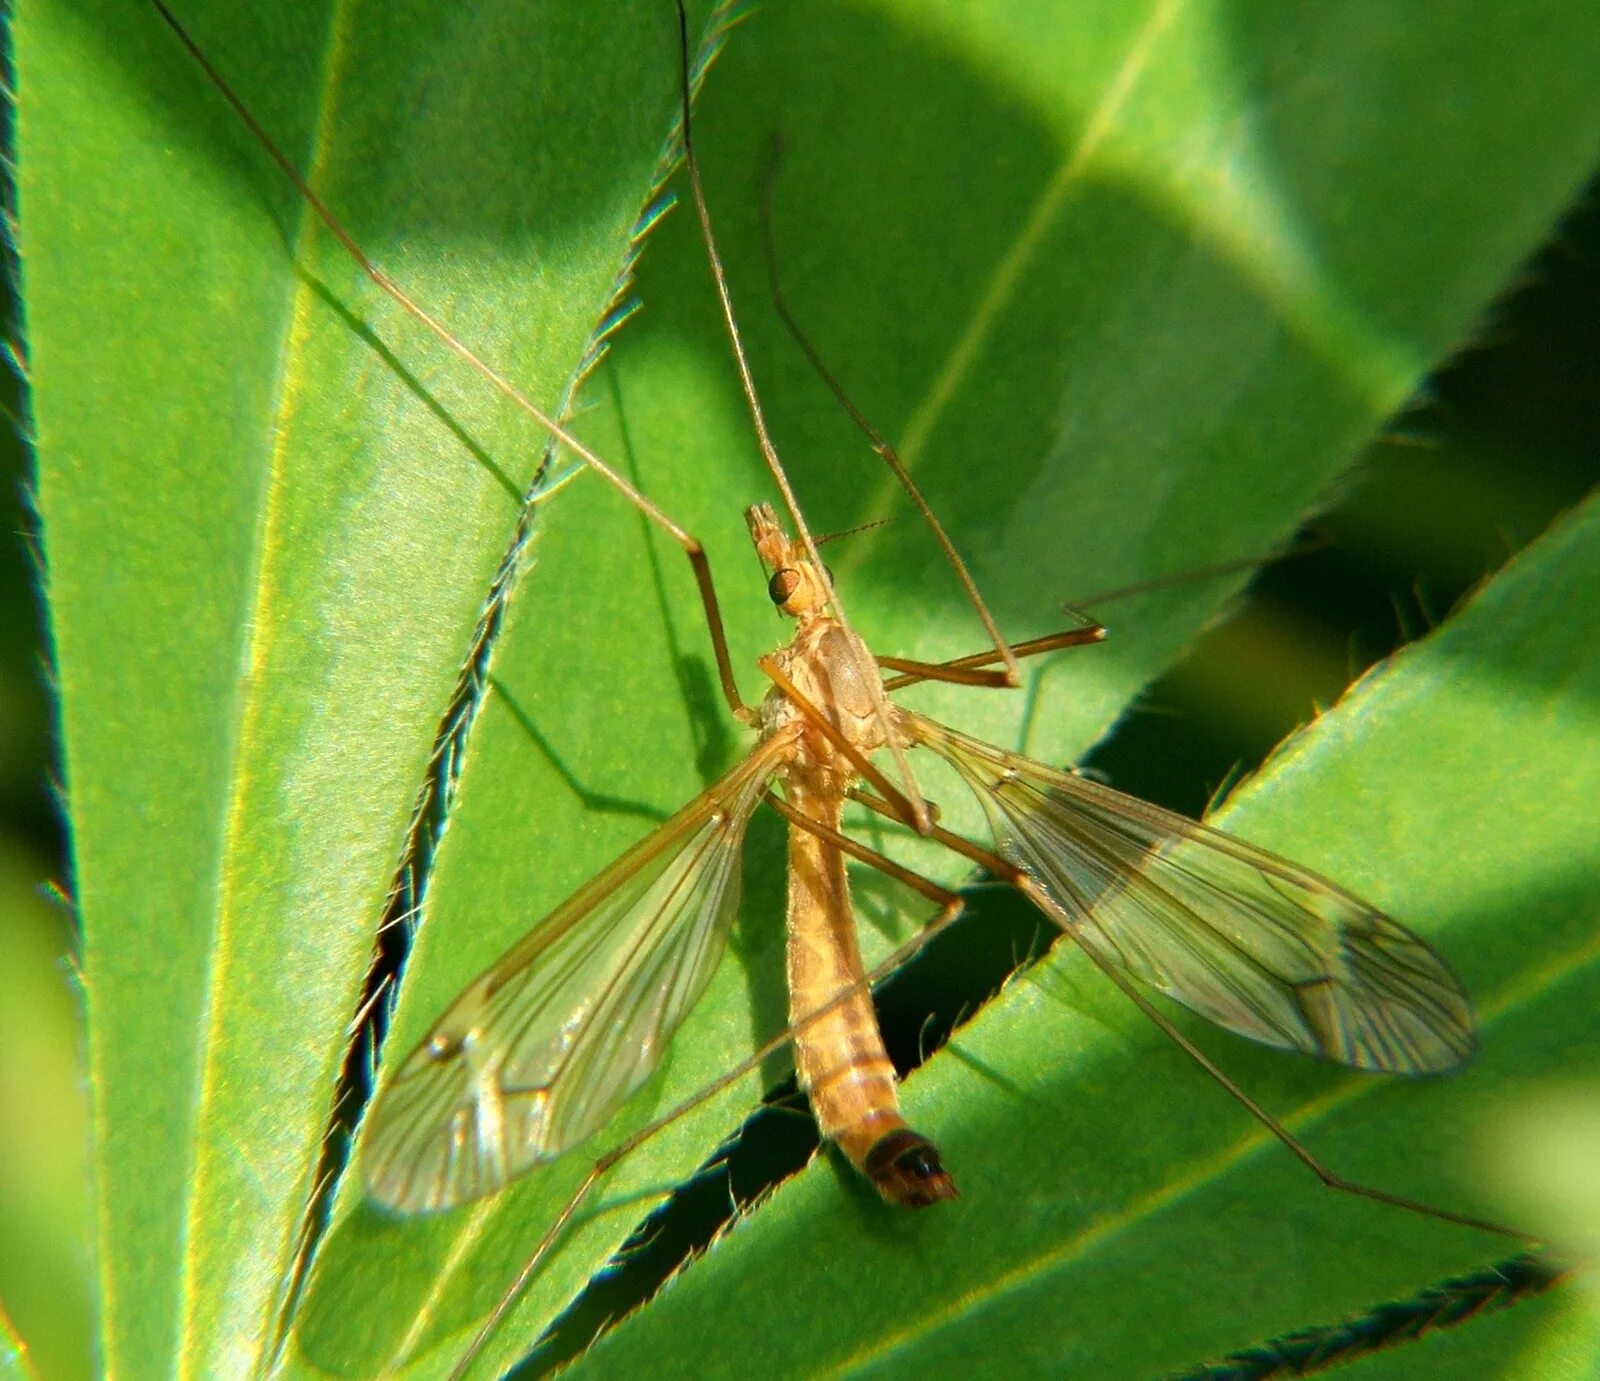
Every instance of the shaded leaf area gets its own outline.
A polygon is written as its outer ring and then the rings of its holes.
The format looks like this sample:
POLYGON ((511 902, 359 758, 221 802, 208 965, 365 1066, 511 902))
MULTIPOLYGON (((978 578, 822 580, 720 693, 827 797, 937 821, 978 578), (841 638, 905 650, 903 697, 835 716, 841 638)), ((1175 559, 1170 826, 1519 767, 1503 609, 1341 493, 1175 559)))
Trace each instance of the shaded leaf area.
MULTIPOLYGON (((686 1363, 689 1339, 701 1374, 748 1364, 777 1375, 895 1374, 960 1364, 984 1374, 1150 1376, 1361 1309, 1500 1258, 1502 1241, 1326 1191, 1064 946, 992 1004, 906 1086, 912 1117, 938 1135, 965 1193, 955 1212, 914 1217, 886 1212, 829 1156, 793 1182, 584 1359, 601 1374, 625 1374, 645 1356, 669 1373, 686 1363)), ((1378 672, 1290 746, 1222 814, 1226 828, 1326 870, 1399 915, 1448 954, 1478 1000, 1485 1047, 1471 1070, 1454 1079, 1412 1082, 1366 1078, 1257 1051, 1185 1023, 1206 1050, 1342 1175, 1451 1208, 1501 1218, 1558 1242, 1578 1229, 1572 1196, 1532 1198, 1521 1167, 1542 1157, 1527 1109, 1552 1091, 1600 1088, 1600 1037, 1593 1022, 1600 966, 1591 917, 1600 898, 1594 833, 1580 805, 1600 786, 1590 743, 1600 700, 1600 660, 1589 637, 1571 638, 1573 601, 1600 575, 1600 508, 1593 503, 1528 550, 1457 617, 1378 672)))
MULTIPOLYGON (((128 1374, 241 1373, 262 1362, 294 1257, 348 1026, 435 732, 543 446, 371 291, 321 232, 147 5, 107 0, 87 6, 39 3, 17 18, 22 237, 43 522, 86 980, 104 1365, 128 1374)), ((180 5, 202 44, 377 259, 520 380, 547 409, 559 409, 609 301, 676 110, 668 15, 504 6, 251 9, 180 5)))
POLYGON ((1332 703, 1357 674, 1437 624, 1458 600, 1600 480, 1600 419, 1590 384, 1600 367, 1600 206, 1591 180, 1506 295, 1487 309, 1468 348, 1445 361, 1342 481, 1329 508, 1316 514, 1300 545, 1258 572, 1240 609, 1206 632, 1089 756, 1091 766, 1135 794, 1196 816, 1241 764, 1257 765, 1313 705, 1332 703))
MULTIPOLYGON (((787 142, 775 213, 794 303, 869 415, 900 442, 1016 636, 1046 631, 1063 596, 1268 548, 1285 537, 1549 225, 1585 172, 1597 129, 1579 12, 1534 33, 1491 16, 1428 34, 1354 4, 1303 15, 1175 4, 972 15, 850 7, 759 14, 737 31, 707 90, 701 132, 711 193, 774 428, 816 529, 845 529, 892 506, 861 447, 764 310, 757 204, 773 131, 787 142), (1507 50, 1553 74, 1540 90, 1502 95, 1507 50), (1427 167, 1429 199, 1397 196, 1395 179, 1427 167), (1436 102, 1444 72, 1463 98, 1436 102)), ((587 482, 551 503, 495 659, 493 693, 469 749, 394 1031, 396 1053, 414 1042, 452 994, 572 889, 698 789, 740 746, 721 714, 701 619, 680 556, 587 482)), ((585 432, 706 543, 720 574, 739 668, 783 637, 760 596, 736 598, 746 556, 738 506, 764 496, 688 216, 675 216, 654 240, 639 282, 644 308, 591 393, 585 432)), ((296 1329, 293 1368, 346 1375, 410 1359, 420 1375, 460 1350, 584 1171, 582 1151, 478 1209, 427 1222, 393 1220, 346 1194, 296 1329)), ((1057 762, 1078 756, 1233 593, 1239 581, 1129 602, 1111 645, 1036 674, 1024 698, 924 694, 918 705, 1057 762)), ((725 965, 652 1084, 595 1147, 671 1105, 781 1026, 779 833, 754 832, 746 904, 725 965)), ((656 1201, 704 1160, 760 1087, 757 1078, 636 1155, 585 1212, 491 1347, 484 1372, 524 1351, 656 1201)), ((907 518, 829 552, 849 609, 874 647, 925 657, 969 651, 978 637, 924 537, 907 518)), ((887 886, 860 883, 867 947, 879 953, 915 919, 887 886)), ((927 783, 959 822, 958 787, 927 783)), ((906 856, 948 877, 952 867, 913 847, 906 856)), ((1113 1002, 1102 1020, 1131 1041, 1113 1002)), ((846 1253, 845 1232, 816 1250, 846 1253)))

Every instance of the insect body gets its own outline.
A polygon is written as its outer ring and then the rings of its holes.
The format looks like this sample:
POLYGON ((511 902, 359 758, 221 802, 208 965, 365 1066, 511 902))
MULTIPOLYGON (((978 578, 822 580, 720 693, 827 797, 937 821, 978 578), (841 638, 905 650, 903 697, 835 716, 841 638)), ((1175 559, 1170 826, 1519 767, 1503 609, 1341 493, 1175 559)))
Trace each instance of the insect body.
MULTIPOLYGON (((898 1111, 893 1067, 885 1051, 863 973, 843 854, 823 835, 792 818, 788 843, 788 980, 799 1084, 808 1092, 820 1128, 890 1201, 918 1207, 955 1195, 955 1188, 931 1142, 906 1126, 898 1111)), ((826 615, 826 587, 778 526, 771 509, 762 506, 747 513, 757 551, 773 572, 768 591, 779 608, 799 621, 794 641, 771 660, 812 705, 822 707, 835 734, 865 756, 882 747, 884 730, 869 688, 861 683, 862 667, 877 667, 855 636, 826 615)), ((841 828, 844 797, 857 778, 856 768, 826 733, 805 718, 782 686, 775 686, 762 703, 763 730, 780 732, 793 723, 801 729, 794 755, 779 772, 790 804, 798 814, 834 833, 841 828)))
POLYGON ((367 1179, 376 1198, 403 1212, 435 1211, 492 1193, 514 1176, 575 1146, 650 1075, 674 1029, 710 978, 737 907, 741 849, 746 822, 771 779, 781 783, 791 808, 788 966, 799 1075, 813 1099, 822 1131, 894 1202, 923 1205, 955 1193, 931 1143, 905 1126, 896 1108, 894 1071, 883 1048, 856 943, 843 855, 825 834, 838 834, 844 799, 859 775, 854 762, 886 746, 883 718, 863 673, 877 668, 856 636, 825 612, 827 587, 764 504, 746 514, 758 552, 774 573, 768 589, 779 608, 799 621, 794 640, 769 660, 793 693, 775 685, 759 707, 759 741, 746 760, 572 898, 461 994, 395 1076, 369 1117, 367 1179))
POLYGON ((743 762, 569 900, 459 996, 382 1093, 367 1122, 367 1181, 376 1197, 403 1213, 442 1209, 495 1192, 510 1178, 577 1145, 647 1078, 714 968, 736 907, 744 825, 773 780, 783 788, 789 822, 788 972, 797 1068, 822 1130, 890 1201, 919 1207, 955 1195, 933 1143, 903 1123, 855 938, 840 833, 843 804, 864 774, 891 797, 882 807, 908 825, 913 811, 866 761, 897 736, 901 750, 924 746, 947 760, 983 802, 995 839, 995 854, 931 832, 1013 881, 1107 973, 1133 976, 1246 1038, 1372 1071, 1432 1074, 1459 1066, 1475 1049, 1471 1005, 1454 973, 1430 947, 1380 912, 1307 870, 1212 829, 960 733, 900 707, 876 714, 875 663, 856 637, 827 613, 828 583, 764 505, 746 514, 775 605, 798 621, 793 641, 761 662, 775 683, 758 712, 759 741, 743 762))

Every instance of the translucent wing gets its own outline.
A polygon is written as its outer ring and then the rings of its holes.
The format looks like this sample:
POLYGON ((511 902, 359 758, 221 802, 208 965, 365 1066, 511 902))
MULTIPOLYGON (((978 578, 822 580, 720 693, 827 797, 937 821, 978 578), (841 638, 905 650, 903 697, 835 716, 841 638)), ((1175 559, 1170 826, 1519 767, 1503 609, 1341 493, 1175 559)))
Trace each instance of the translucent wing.
POLYGON ((1268 1045, 1312 1054, 1362 1069, 1422 1074, 1461 1065, 1475 1050, 1473 1009, 1459 981, 1437 952, 1381 912, 1304 868, 1214 830, 1074 775, 1055 770, 904 712, 905 732, 949 761, 982 801, 1000 854, 1029 873, 1054 903, 1053 919, 1103 958, 1229 1030, 1268 1045))
POLYGON ((492 1194, 512 1178, 580 1143, 650 1076, 673 1032, 698 998, 716 966, 738 905, 741 847, 747 821, 788 742, 769 739, 731 772, 583 887, 461 993, 381 1092, 366 1120, 365 1174, 370 1194, 399 1213, 429 1213, 492 1194))

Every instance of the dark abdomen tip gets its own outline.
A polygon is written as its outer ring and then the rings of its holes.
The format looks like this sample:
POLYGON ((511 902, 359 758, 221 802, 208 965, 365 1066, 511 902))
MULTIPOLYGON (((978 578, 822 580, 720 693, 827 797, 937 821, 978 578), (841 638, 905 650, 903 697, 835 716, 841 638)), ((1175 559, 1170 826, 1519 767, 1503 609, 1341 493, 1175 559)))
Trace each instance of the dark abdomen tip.
POLYGON ((862 1168, 886 1201, 903 1206, 917 1208, 957 1197, 959 1193, 951 1177, 943 1167, 937 1148, 926 1138, 909 1128, 903 1127, 885 1135, 871 1147, 862 1168))

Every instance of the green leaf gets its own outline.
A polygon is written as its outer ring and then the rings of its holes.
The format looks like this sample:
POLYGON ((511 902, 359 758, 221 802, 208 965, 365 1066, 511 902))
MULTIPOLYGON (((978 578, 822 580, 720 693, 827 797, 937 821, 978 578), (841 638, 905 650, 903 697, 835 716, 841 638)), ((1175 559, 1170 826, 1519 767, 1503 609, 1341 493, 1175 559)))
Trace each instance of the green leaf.
MULTIPOLYGON (((348 1018, 433 737, 542 442, 398 320, 325 245, 195 73, 142 10, 37 4, 20 19, 24 230, 48 555, 89 988, 106 1357, 121 1370, 240 1371, 257 1360, 289 1267, 348 1018)), ((1526 17, 1467 3, 1424 27, 1402 6, 1240 7, 771 7, 738 30, 708 83, 701 133, 711 194, 775 432, 818 531, 901 511, 854 434, 774 325, 764 299, 757 204, 771 132, 788 140, 774 211, 795 306, 863 408, 903 449, 1012 634, 1047 632, 1062 598, 1266 549, 1286 535, 1542 236, 1586 169, 1600 124, 1594 27, 1575 0, 1526 17)), ((211 15, 201 39, 379 260, 494 360, 554 407, 598 321, 672 111, 674 56, 668 7, 647 3, 510 34, 500 10, 405 9, 368 20, 295 11, 299 47, 244 15, 211 15)), ((727 764, 741 745, 720 709, 694 587, 675 548, 590 476, 541 507, 432 877, 390 1045, 402 1053, 455 991, 539 916, 727 764)), ((587 392, 586 435, 707 546, 719 573, 744 695, 759 695, 752 661, 783 635, 750 580, 739 506, 766 496, 688 215, 654 235, 638 290, 646 308, 587 392)), ((585 1165, 582 1152, 481 1208, 421 1222, 383 1217, 347 1174, 290 1340, 287 1370, 366 1375, 411 1360, 431 1374, 469 1338, 585 1165)), ((1113 643, 1033 676, 1026 698, 926 692, 916 704, 1051 761, 1080 755, 1237 588, 1220 581, 1119 605, 1113 643)), ((621 1128, 668 1106, 781 1026, 781 844, 770 822, 757 830, 731 958, 621 1128)), ((493 1346, 499 1361, 521 1353, 639 1220, 737 1122, 757 1079, 631 1159, 537 1279, 493 1346)), ((874 648, 919 657, 969 651, 980 637, 923 535, 909 519, 843 543, 832 560, 851 612, 874 648)), ((808 1176, 773 1206, 827 1191, 848 1207, 855 1247, 976 1233, 978 1181, 952 1216, 896 1221, 830 1172, 808 1176)), ((1146 1039, 1111 1005, 1049 1049, 1061 1053, 1146 1039)), ((873 952, 918 918, 898 897, 862 883, 873 952)), ((985 1152, 950 1137, 965 1180, 1018 1140, 1008 1121, 987 1123, 985 1152)), ((738 1286, 718 1306, 758 1325, 773 1298, 738 1286)), ((1072 1207, 1089 1191, 1058 1154, 1048 1192, 1072 1207)), ((1036 1206, 1021 1196, 981 1229, 991 1239, 1036 1206)), ((966 1268, 913 1246, 915 1274, 966 1268)))
MULTIPOLYGON (((361 280, 146 4, 39 4, 18 17, 22 228, 43 517, 87 990, 104 1365, 129 1375, 239 1374, 261 1364, 295 1259, 349 1025, 439 723, 543 445, 361 280)), ((529 15, 521 4, 253 11, 184 5, 202 43, 375 256, 553 410, 561 407, 611 295, 676 111, 671 15, 650 4, 627 16, 579 4, 529 15)))

